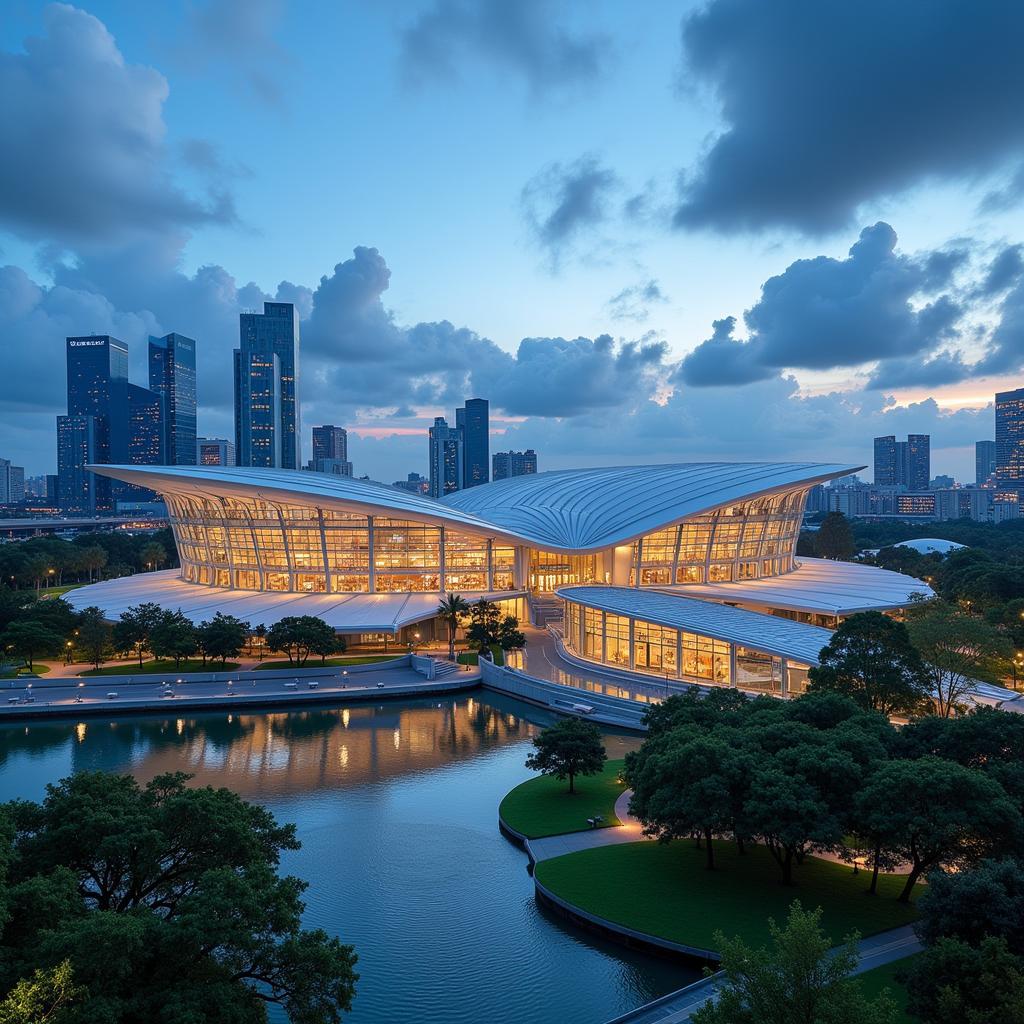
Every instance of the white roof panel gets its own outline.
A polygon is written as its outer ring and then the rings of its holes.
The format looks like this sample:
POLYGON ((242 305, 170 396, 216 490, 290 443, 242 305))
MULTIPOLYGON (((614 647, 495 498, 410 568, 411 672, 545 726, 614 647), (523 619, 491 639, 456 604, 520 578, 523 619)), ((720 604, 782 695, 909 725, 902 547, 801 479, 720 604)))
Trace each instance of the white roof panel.
POLYGON ((625 587, 571 586, 557 590, 561 597, 615 614, 695 633, 810 664, 817 664, 821 649, 827 645, 832 635, 829 630, 773 616, 657 591, 625 587))

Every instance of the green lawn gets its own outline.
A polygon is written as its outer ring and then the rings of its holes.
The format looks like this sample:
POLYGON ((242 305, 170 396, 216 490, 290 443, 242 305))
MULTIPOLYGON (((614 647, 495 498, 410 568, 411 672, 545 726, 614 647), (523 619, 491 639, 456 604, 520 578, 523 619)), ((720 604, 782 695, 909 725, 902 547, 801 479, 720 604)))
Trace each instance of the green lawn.
POLYGON ((44 675, 52 671, 49 665, 37 663, 30 671, 27 665, 23 666, 17 670, 17 675, 23 678, 44 675))
POLYGON ((53 598, 58 597, 71 591, 87 585, 86 583, 74 583, 72 584, 43 588, 39 593, 40 598, 53 598))
POLYGON ((907 993, 902 984, 896 980, 896 975, 911 968, 919 954, 914 955, 877 968, 858 976, 862 983, 866 994, 871 998, 876 997, 883 988, 888 988, 890 996, 896 1004, 898 1012, 895 1024, 920 1024, 920 1018, 910 1016, 906 1011, 907 993))
POLYGON ((823 907, 822 928, 836 944, 853 929, 865 936, 909 923, 917 917, 915 909, 895 901, 904 880, 898 876, 881 876, 878 897, 866 896, 869 874, 852 875, 851 867, 811 858, 795 869, 795 885, 782 886, 777 866, 763 846, 748 847, 746 856, 740 856, 731 842, 716 842, 717 870, 709 872, 704 867, 705 853, 688 840, 669 843, 641 842, 585 850, 538 863, 535 877, 560 897, 593 914, 663 938, 708 949, 716 948, 714 934, 718 929, 730 936, 739 934, 752 945, 769 944, 768 917, 784 921, 790 901, 799 898, 806 908, 823 907))
POLYGON ((279 660, 264 662, 254 667, 255 670, 332 667, 342 667, 391 661, 404 656, 401 652, 395 654, 358 656, 339 658, 328 658, 323 664, 316 656, 311 656, 303 666, 297 666, 285 660, 279 660))
MULTIPOLYGON (((479 665, 479 654, 475 651, 466 651, 457 654, 457 661, 459 664, 475 666, 479 665)), ((492 644, 491 649, 494 659, 494 663, 499 666, 504 664, 504 653, 499 646, 492 644)))
POLYGON ((511 828, 531 839, 588 829, 586 819, 596 814, 604 816, 606 827, 620 824, 614 813, 614 803, 626 787, 617 780, 624 763, 621 759, 606 762, 602 774, 575 779, 576 794, 569 794, 567 781, 541 775, 521 784, 506 794, 499 807, 499 817, 511 828))
POLYGON ((183 661, 177 668, 172 660, 162 661, 145 661, 140 668, 137 662, 133 663, 87 670, 78 673, 79 677, 94 676, 119 675, 130 676, 152 674, 163 674, 167 675, 204 672, 205 673, 226 671, 230 672, 238 669, 238 663, 228 662, 224 665, 219 662, 209 662, 204 666, 200 660, 183 661))

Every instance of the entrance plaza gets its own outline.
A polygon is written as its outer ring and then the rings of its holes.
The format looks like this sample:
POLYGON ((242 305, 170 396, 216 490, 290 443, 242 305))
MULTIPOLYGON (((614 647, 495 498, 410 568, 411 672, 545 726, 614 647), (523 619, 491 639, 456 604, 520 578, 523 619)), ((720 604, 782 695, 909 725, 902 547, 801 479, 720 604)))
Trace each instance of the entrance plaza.
POLYGON ((897 610, 928 589, 916 579, 870 567, 797 558, 794 552, 809 488, 857 470, 858 466, 806 463, 697 463, 548 472, 485 484, 436 500, 379 484, 312 472, 237 467, 94 466, 94 472, 158 491, 166 501, 182 568, 85 586, 66 597, 78 609, 97 604, 112 620, 129 607, 149 600, 201 622, 219 610, 267 627, 287 615, 319 615, 354 647, 388 638, 399 644, 430 643, 447 635, 436 609, 444 593, 459 593, 469 602, 485 598, 526 623, 561 625, 567 664, 589 664, 639 695, 652 694, 651 683, 728 685, 783 695, 803 691, 807 671, 841 618, 858 610, 897 610))

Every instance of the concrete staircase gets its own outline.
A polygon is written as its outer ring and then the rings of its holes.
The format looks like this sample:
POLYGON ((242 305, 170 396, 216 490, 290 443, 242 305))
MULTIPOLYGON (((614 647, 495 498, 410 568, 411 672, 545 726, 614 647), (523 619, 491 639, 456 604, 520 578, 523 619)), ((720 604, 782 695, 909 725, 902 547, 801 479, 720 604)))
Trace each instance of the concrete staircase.
POLYGON ((558 598, 552 595, 531 595, 530 600, 531 624, 541 629, 553 626, 561 628, 563 617, 563 602, 558 598))
POLYGON ((440 679, 449 676, 458 672, 459 668, 458 664, 446 660, 434 659, 434 679, 440 679))

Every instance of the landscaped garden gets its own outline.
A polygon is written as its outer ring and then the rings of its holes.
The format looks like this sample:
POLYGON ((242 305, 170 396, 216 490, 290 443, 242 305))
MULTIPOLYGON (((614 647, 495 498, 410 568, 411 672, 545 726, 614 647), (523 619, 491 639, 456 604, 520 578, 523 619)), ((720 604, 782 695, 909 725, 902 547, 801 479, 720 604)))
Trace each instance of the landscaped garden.
POLYGON ((599 775, 579 776, 575 781, 575 794, 568 793, 566 782, 549 775, 543 775, 523 783, 509 792, 499 806, 499 816, 506 826, 530 839, 578 831, 588 828, 587 819, 597 815, 604 818, 603 826, 615 826, 621 824, 614 812, 615 802, 626 787, 620 780, 623 760, 607 761, 599 775))
MULTIPOLYGON (((457 659, 457 663, 465 665, 478 666, 479 662, 479 651, 465 651, 458 654, 457 659)), ((489 646, 493 657, 494 664, 499 666, 504 664, 504 653, 499 644, 493 644, 489 646)))
POLYGON ((780 885, 778 866, 764 847, 750 844, 742 856, 733 844, 720 844, 716 871, 706 871, 704 851, 691 842, 662 843, 645 841, 582 851, 537 863, 536 879, 566 902, 612 922, 675 942, 714 950, 714 933, 738 934, 753 945, 768 943, 768 917, 782 921, 793 898, 799 898, 806 907, 823 907, 822 927, 836 944, 853 929, 865 936, 906 924, 918 917, 916 909, 895 899, 903 885, 903 876, 881 875, 878 896, 866 896, 869 872, 854 874, 849 866, 809 857, 800 868, 797 885, 780 885))

